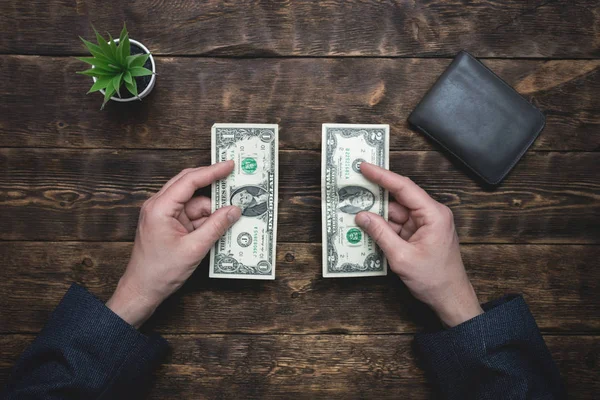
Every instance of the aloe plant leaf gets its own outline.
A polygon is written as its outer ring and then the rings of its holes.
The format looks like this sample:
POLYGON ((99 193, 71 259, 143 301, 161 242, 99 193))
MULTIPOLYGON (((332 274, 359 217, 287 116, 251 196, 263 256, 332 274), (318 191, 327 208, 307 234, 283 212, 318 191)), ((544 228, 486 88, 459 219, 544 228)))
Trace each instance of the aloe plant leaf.
POLYGON ((115 88, 109 85, 106 90, 103 103, 101 107, 101 111, 103 109, 105 105, 115 93, 115 88))
POLYGON ((124 25, 122 30, 120 34, 120 42, 124 42, 123 41, 126 35, 128 35, 128 33, 126 28, 126 24, 124 21, 124 25))
POLYGON ((94 68, 83 71, 79 71, 75 73, 79 74, 86 75, 86 76, 95 77, 97 78, 109 76, 110 77, 114 77, 115 73, 116 72, 108 71, 104 70, 100 68, 94 68))
POLYGON ((131 55, 126 58, 126 62, 128 69, 134 61, 138 58, 139 58, 144 54, 134 54, 136 55, 131 55))
POLYGON ((137 84, 135 80, 131 80, 133 81, 130 83, 126 81, 125 80, 125 85, 127 89, 133 96, 138 97, 138 95, 137 84))
POLYGON ((90 52, 96 52, 100 54, 103 54, 102 50, 100 47, 100 46, 88 41, 82 37, 80 35, 79 37, 82 41, 86 47, 90 52))
POLYGON ((132 67, 134 68, 130 68, 129 71, 130 72, 132 77, 142 76, 146 76, 153 75, 153 72, 150 70, 146 68, 142 67, 132 67))
POLYGON ((94 30, 98 44, 104 54, 105 57, 109 59, 114 59, 114 55, 110 46, 104 38, 100 35, 98 31, 94 28, 94 30))
POLYGON ((99 58, 91 57, 77 57, 77 59, 84 62, 107 71, 115 70, 115 73, 119 71, 118 67, 114 66, 110 63, 103 60, 99 58))
POLYGON ((133 79, 130 72, 129 71, 125 71, 124 75, 124 79, 125 83, 127 83, 131 84, 133 81, 133 79))
POLYGON ((81 37, 80 38, 83 42, 90 53, 92 55, 97 58, 99 58, 105 61, 110 61, 104 54, 101 48, 97 45, 86 40, 81 37))
POLYGON ((120 39, 118 51, 119 51, 121 59, 121 63, 125 68, 127 65, 127 57, 130 56, 130 41, 128 35, 129 34, 125 34, 124 38, 120 39))
POLYGON ((150 58, 150 54, 140 54, 138 58, 137 56, 134 60, 133 59, 129 65, 130 68, 137 67, 143 67, 146 62, 150 58))
POLYGON ((110 33, 107 32, 109 37, 109 45, 112 52, 114 58, 118 65, 124 65, 125 60, 121 60, 121 55, 119 51, 118 50, 117 45, 114 40, 110 33))
POLYGON ((108 85, 111 84, 113 78, 111 77, 101 77, 96 80, 96 81, 87 93, 87 94, 91 93, 107 88, 108 85))
POLYGON ((121 97, 120 92, 120 88, 122 81, 123 73, 118 74, 120 75, 115 76, 112 80, 112 84, 115 90, 119 97, 121 97))
POLYGON ((131 55, 127 57, 126 56, 126 61, 127 67, 129 67, 133 61, 137 58, 141 56, 141 54, 137 54, 135 55, 131 55))

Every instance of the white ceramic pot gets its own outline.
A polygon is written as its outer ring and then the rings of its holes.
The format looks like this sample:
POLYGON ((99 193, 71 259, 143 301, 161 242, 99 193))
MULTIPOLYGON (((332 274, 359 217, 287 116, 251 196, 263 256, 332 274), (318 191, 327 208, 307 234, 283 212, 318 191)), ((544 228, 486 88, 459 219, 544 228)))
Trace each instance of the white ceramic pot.
MULTIPOLYGON (((152 76, 149 84, 142 92, 138 94, 138 97, 122 98, 115 96, 111 97, 111 100, 119 102, 129 102, 133 101, 144 98, 151 92, 154 87, 156 79, 156 68, 154 59, 149 50, 141 43, 135 40, 130 39, 130 43, 136 45, 142 49, 145 53, 150 54, 149 59, 151 63, 152 68, 151 69, 154 74, 152 76)), ((119 40, 118 38, 114 40, 115 44, 118 44, 119 40)), ((100 90, 103 96, 105 94, 105 90, 100 90)), ((94 82, 96 82, 97 78, 93 77, 94 82)))

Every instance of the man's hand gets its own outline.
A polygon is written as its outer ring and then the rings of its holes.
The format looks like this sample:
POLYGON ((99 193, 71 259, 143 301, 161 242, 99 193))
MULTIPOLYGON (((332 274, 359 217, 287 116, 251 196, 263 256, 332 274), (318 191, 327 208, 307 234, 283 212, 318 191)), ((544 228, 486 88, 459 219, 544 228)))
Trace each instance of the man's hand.
POLYGON ((150 317, 158 305, 183 285, 219 238, 240 218, 241 212, 239 208, 234 206, 220 208, 211 215, 211 200, 206 197, 193 197, 195 191, 229 175, 234 167, 233 160, 204 167, 184 170, 165 184, 161 190, 145 202, 141 210, 132 254, 128 266, 107 306, 127 322, 137 328, 150 317))
POLYGON ((380 216, 369 212, 361 212, 356 217, 356 223, 366 231, 377 243, 386 255, 390 267, 404 282, 415 297, 427 304, 434 310, 445 325, 452 327, 483 313, 473 288, 468 278, 460 255, 459 242, 455 229, 452 212, 449 208, 435 201, 422 189, 409 179, 368 163, 362 163, 360 168, 364 177, 386 189, 395 200, 389 203, 389 223, 380 216))

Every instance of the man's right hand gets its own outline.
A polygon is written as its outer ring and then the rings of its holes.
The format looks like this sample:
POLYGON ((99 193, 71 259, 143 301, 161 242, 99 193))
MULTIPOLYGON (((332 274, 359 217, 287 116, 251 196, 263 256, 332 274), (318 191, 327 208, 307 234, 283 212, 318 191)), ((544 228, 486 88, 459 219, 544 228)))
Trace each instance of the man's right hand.
POLYGON ((396 201, 389 201, 389 223, 379 215, 368 212, 361 212, 356 217, 356 222, 370 236, 374 239, 386 255, 390 267, 404 282, 415 297, 430 306, 446 326, 452 327, 483 313, 474 290, 467 276, 460 254, 459 242, 455 229, 452 212, 449 208, 435 201, 422 189, 408 178, 367 163, 362 163, 360 168, 363 176, 387 190, 396 201))

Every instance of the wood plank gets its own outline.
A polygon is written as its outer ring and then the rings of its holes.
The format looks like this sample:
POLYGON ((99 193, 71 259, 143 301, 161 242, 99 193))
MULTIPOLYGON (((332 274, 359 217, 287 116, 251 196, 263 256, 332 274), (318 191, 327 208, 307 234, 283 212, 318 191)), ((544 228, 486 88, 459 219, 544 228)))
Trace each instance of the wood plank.
MULTIPOLYGON (((191 151, 23 149, 0 149, 0 240, 92 240, 96 241, 133 240, 140 204, 182 168, 210 164, 210 152, 203 150, 191 151)), ((391 152, 391 170, 406 174, 438 200, 450 206, 454 212, 459 235, 464 243, 600 243, 600 178, 597 172, 598 154, 588 152, 574 153, 534 152, 527 154, 499 188, 492 190, 481 188, 470 176, 438 152, 391 152)), ((321 228, 320 175, 320 153, 312 151, 280 151, 280 171, 278 241, 320 242, 321 228)))
MULTIPOLYGON (((317 244, 286 243, 277 245, 277 281, 271 282, 208 279, 208 258, 204 261, 188 283, 175 295, 164 303, 149 323, 150 328, 163 332, 179 333, 184 332, 208 333, 225 332, 263 333, 400 333, 413 332, 437 322, 427 308, 415 301, 401 282, 391 272, 388 277, 356 279, 323 279, 321 275, 321 246, 317 244)), ((600 246, 542 245, 463 245, 462 250, 464 261, 481 301, 486 302, 510 293, 523 293, 541 329, 546 332, 600 332, 600 246)), ((36 332, 40 330, 51 311, 60 300, 72 282, 80 283, 104 301, 110 297, 127 263, 131 249, 131 243, 72 243, 0 242, 0 257, 3 266, 0 273, 0 333, 36 332)))
MULTIPOLYGON (((389 123, 391 127, 391 149, 425 150, 438 149, 407 126, 406 118, 451 60, 445 59, 225 59, 157 58, 159 77, 155 92, 141 103, 109 104, 103 112, 99 111, 101 94, 85 95, 90 86, 89 78, 74 73, 85 65, 71 58, 0 56, 0 112, 3 116, 0 126, 0 147, 159 148, 210 149, 210 128, 214 122, 261 122, 280 123, 281 149, 320 149, 321 124, 325 122, 369 123, 389 123)), ((600 91, 600 60, 562 61, 488 60, 486 64, 547 114, 547 127, 533 145, 533 150, 571 150, 594 151, 600 149, 600 103, 597 95, 600 91)))
MULTIPOLYGON (((431 397, 431 388, 415 361, 412 348, 412 337, 403 335, 322 335, 318 336, 258 335, 171 335, 167 337, 174 351, 157 371, 150 393, 150 399, 193 398, 216 398, 313 399, 317 398, 338 399, 370 398, 385 399, 425 399, 431 397)), ((570 396, 579 399, 595 399, 600 389, 599 373, 600 341, 597 336, 545 336, 546 342, 558 366, 570 396)), ((7 381, 12 364, 32 339, 31 335, 0 336, 0 384, 7 381)))
POLYGON ((600 9, 596 0, 480 1, 476 3, 453 2, 444 0, 390 1, 327 0, 316 3, 310 0, 287 2, 260 2, 249 0, 230 2, 217 1, 181 2, 174 6, 168 1, 123 2, 116 0, 52 0, 28 5, 18 0, 4 0, 1 7, 0 29, 4 33, 0 39, 0 52, 36 54, 73 54, 83 52, 77 36, 93 37, 91 23, 103 31, 109 30, 116 36, 126 20, 132 38, 141 40, 156 54, 231 56, 447 56, 466 48, 480 56, 501 57, 600 57, 598 34, 600 27, 600 9))

